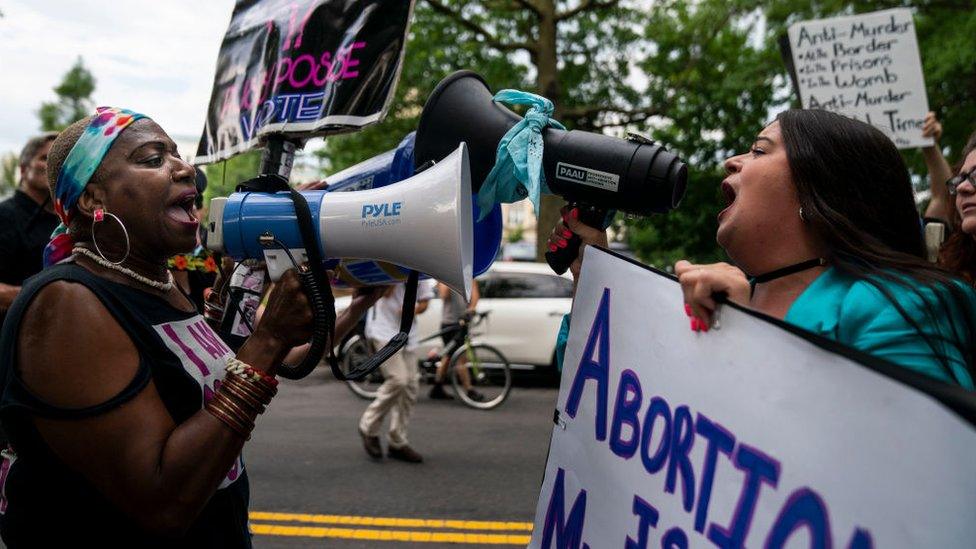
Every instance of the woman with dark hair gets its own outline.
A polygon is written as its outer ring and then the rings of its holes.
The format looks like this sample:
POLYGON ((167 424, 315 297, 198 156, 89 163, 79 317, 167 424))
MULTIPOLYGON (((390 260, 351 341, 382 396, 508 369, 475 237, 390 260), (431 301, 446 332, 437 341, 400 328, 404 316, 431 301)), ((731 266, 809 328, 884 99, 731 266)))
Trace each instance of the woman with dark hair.
POLYGON ((71 125, 54 140, 48 162, 49 185, 62 224, 44 256, 50 266, 28 281, 9 311, 0 340, 0 418, 11 439, 0 467, 0 534, 9 548, 88 546, 113 547, 250 547, 247 524, 248 480, 240 454, 257 417, 276 393, 275 369, 289 349, 309 339, 311 314, 296 274, 287 272, 270 296, 267 314, 235 357, 173 283, 166 258, 195 248, 198 222, 193 216, 194 169, 179 157, 173 140, 151 119, 127 110, 100 108, 97 114, 71 125))
POLYGON ((939 254, 939 262, 942 267, 963 277, 972 285, 976 285, 976 133, 973 132, 963 150, 961 163, 956 171, 957 175, 946 182, 946 196, 951 208, 951 227, 953 231, 946 240, 939 254))
MULTIPOLYGON (((898 151, 888 138, 871 126, 824 110, 790 110, 781 114, 757 136, 750 151, 725 161, 727 176, 721 186, 728 206, 718 214, 717 240, 735 264, 696 265, 683 260, 675 264, 694 329, 708 331, 718 304, 712 296, 723 292, 731 300, 900 365, 967 388, 973 388, 974 320, 976 316, 976 295, 973 290, 924 259, 925 247, 908 173, 898 151)), ((565 246, 569 230, 581 236, 584 243, 606 245, 604 233, 579 224, 571 211, 550 237, 550 246, 565 246)))

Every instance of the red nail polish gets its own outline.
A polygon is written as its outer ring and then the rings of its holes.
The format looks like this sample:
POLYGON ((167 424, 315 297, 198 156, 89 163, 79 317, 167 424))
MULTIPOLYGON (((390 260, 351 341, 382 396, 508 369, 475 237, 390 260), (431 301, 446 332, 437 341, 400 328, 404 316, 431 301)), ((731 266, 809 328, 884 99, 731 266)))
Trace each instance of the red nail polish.
POLYGON ((552 252, 556 252, 557 250, 557 246, 554 244, 550 244, 549 247, 549 251, 552 252))
POLYGON ((692 331, 696 331, 697 325, 697 318, 691 316, 690 321, 690 328, 692 331))
POLYGON ((709 327, 708 324, 704 321, 700 321, 700 326, 702 331, 707 332, 709 331, 709 327))
POLYGON ((564 229, 563 232, 563 236, 567 238, 570 238, 573 234, 570 230, 566 229, 564 229))
POLYGON ((564 240, 563 240, 558 243, 558 247, 561 248, 566 248, 568 244, 568 242, 564 240))
POLYGON ((574 219, 578 218, 579 212, 578 208, 574 208, 571 212, 571 214, 574 219))
POLYGON ((692 310, 690 305, 686 303, 684 305, 684 309, 686 313, 687 316, 691 317, 692 315, 692 310))

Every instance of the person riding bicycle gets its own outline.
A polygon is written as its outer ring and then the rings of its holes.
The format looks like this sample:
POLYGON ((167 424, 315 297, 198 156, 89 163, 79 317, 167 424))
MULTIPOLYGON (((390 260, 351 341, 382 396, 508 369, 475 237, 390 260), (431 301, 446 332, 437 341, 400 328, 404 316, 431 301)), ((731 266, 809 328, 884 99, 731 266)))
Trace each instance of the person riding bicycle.
MULTIPOLYGON (((445 283, 439 283, 438 292, 442 302, 441 336, 445 347, 456 339, 463 337, 461 322, 469 322, 474 314, 480 295, 476 279, 472 284, 472 295, 470 303, 465 300, 464 296, 453 291, 445 283)), ((445 353, 437 367, 433 386, 429 393, 429 398, 451 400, 452 396, 445 391, 443 386, 447 373, 450 357, 449 353, 445 353)), ((483 402, 486 398, 472 387, 470 376, 467 368, 457 368, 458 377, 467 395, 476 402, 483 402)), ((465 364, 468 359, 462 355, 457 362, 458 367, 465 364)))

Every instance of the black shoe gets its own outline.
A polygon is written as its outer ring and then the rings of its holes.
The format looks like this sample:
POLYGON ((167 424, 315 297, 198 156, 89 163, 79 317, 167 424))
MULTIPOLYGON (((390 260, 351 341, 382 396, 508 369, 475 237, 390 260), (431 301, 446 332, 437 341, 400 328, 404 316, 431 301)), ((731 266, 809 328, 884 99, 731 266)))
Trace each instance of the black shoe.
POLYGON ((486 398, 483 394, 473 389, 468 389, 467 394, 468 398, 475 402, 485 402, 486 398))
POLYGON ((410 463, 423 463, 423 457, 409 446, 406 445, 398 448, 394 447, 389 447, 387 454, 389 458, 404 461, 410 463))
POLYGON ((368 436, 360 430, 360 434, 362 438, 365 451, 372 459, 381 459, 383 455, 382 449, 380 444, 380 440, 378 436, 368 436))
POLYGON ((434 384, 429 393, 429 398, 439 400, 453 400, 453 397, 444 390, 443 384, 438 383, 434 384))

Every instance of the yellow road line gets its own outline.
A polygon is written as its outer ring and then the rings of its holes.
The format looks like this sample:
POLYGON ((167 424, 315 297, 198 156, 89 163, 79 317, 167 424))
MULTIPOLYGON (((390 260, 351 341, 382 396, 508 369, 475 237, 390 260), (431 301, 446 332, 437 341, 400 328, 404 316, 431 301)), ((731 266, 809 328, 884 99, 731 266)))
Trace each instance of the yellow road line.
POLYGON ((403 518, 356 516, 327 515, 267 512, 253 511, 249 513, 250 520, 258 520, 282 522, 297 522, 321 524, 333 524, 363 526, 426 528, 436 528, 499 531, 524 531, 531 532, 534 523, 521 522, 450 520, 403 518))
POLYGON ((452 532, 397 531, 324 527, 287 526, 268 524, 260 524, 250 523, 251 532, 258 535, 368 540, 381 541, 430 542, 480 544, 505 544, 525 546, 530 542, 530 536, 525 535, 452 532))

